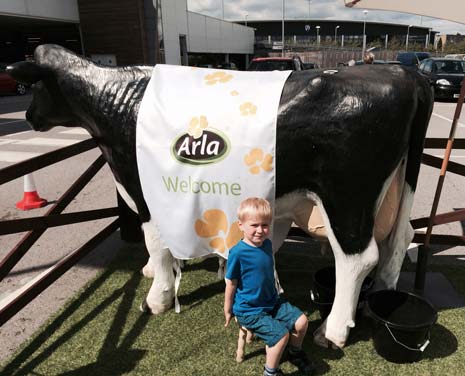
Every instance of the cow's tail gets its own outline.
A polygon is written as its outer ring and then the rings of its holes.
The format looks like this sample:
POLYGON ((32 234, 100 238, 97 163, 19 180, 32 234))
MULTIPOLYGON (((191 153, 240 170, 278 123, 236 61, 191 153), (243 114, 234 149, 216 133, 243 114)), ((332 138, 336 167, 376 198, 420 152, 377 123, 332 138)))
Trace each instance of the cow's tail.
POLYGON ((416 112, 413 119, 410 136, 406 174, 405 179, 414 193, 416 188, 421 162, 425 138, 434 103, 432 91, 427 81, 418 75, 414 82, 417 94, 417 105, 416 112))

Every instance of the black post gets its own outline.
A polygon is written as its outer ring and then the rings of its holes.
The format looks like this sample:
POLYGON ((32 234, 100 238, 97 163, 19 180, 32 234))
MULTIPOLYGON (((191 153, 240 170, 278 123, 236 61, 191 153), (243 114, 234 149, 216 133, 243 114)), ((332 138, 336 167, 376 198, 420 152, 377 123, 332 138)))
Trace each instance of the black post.
POLYGON ((419 245, 418 248, 417 264, 415 276, 415 283, 414 287, 416 292, 422 295, 424 291, 426 278, 426 274, 430 249, 424 245, 419 245))
POLYGON ((142 242, 144 239, 139 216, 135 212, 130 209, 126 203, 119 194, 117 191, 117 201, 119 209, 120 227, 120 235, 122 240, 131 243, 135 243, 142 242))

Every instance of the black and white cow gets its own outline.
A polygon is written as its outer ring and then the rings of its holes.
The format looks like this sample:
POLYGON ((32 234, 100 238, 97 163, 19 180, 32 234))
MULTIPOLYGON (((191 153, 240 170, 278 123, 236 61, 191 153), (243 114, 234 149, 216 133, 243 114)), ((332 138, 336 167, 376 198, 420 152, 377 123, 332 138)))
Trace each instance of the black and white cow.
MULTIPOLYGON (((354 321, 357 300, 363 279, 377 265, 376 282, 378 288, 395 288, 406 249, 414 234, 408 220, 419 170, 424 138, 432 109, 432 96, 428 84, 416 73, 398 66, 374 66, 370 65, 325 72, 312 70, 292 73, 285 84, 280 102, 277 125, 276 166, 276 207, 274 246, 277 251, 294 221, 310 234, 328 239, 336 260, 336 295, 331 314, 314 335, 317 343, 344 346, 354 321)), ((172 306, 174 294, 173 258, 168 249, 163 249, 157 227, 151 217, 142 193, 138 172, 135 147, 136 123, 139 106, 152 71, 149 67, 108 68, 98 66, 56 45, 42 45, 35 50, 35 63, 19 62, 6 69, 18 81, 34 85, 32 102, 25 116, 35 131, 46 131, 55 126, 82 126, 93 136, 112 170, 118 190, 130 207, 140 215, 150 258, 143 271, 146 276, 155 277, 145 302, 153 313, 163 312, 172 306)))

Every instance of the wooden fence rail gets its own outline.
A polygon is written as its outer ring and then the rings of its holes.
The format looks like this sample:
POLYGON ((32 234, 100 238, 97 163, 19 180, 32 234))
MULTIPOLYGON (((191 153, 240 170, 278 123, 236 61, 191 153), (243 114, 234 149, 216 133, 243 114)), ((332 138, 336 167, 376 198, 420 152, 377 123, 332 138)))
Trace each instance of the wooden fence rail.
MULTIPOLYGON (((48 228, 63 225, 118 216, 122 213, 124 218, 128 218, 128 207, 118 207, 90 210, 72 213, 60 214, 106 163, 101 154, 43 216, 23 219, 7 220, 0 222, 0 235, 16 233, 28 231, 16 245, 0 262, 0 281, 4 279, 13 268, 30 249, 33 245, 48 228)), ((0 306, 0 327, 14 315, 92 250, 109 235, 121 226, 121 221, 116 219, 81 247, 74 251, 7 298, 3 300, 0 306)), ((36 170, 53 164, 95 148, 96 144, 91 138, 80 142, 36 157, 7 167, 0 170, 0 184, 6 183, 36 170)), ((140 240, 141 236, 134 238, 140 240)))

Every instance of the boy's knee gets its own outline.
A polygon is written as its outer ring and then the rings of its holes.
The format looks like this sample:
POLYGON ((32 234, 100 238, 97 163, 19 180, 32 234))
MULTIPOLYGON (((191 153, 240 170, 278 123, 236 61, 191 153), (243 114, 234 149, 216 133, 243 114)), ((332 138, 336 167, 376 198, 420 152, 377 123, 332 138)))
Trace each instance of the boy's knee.
POLYGON ((302 332, 303 330, 305 333, 308 327, 308 320, 305 314, 302 314, 297 320, 294 326, 295 326, 295 330, 298 332, 302 332))
POLYGON ((288 332, 286 332, 281 338, 278 342, 278 343, 286 345, 290 337, 290 333, 288 332))

